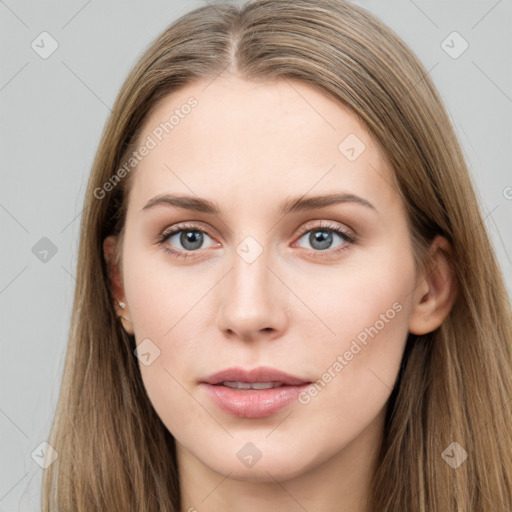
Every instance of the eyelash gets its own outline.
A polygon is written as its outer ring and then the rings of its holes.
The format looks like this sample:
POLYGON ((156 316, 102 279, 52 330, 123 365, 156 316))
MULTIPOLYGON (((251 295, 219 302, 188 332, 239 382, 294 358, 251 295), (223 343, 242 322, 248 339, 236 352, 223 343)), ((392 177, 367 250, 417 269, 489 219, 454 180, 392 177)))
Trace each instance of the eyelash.
MULTIPOLYGON (((357 243, 358 239, 358 235, 343 230, 337 225, 325 221, 319 225, 312 226, 309 224, 305 225, 298 236, 298 241, 307 233, 311 231, 323 231, 336 234, 346 242, 332 251, 328 249, 324 251, 320 250, 306 249, 307 252, 316 254, 321 253, 330 253, 331 256, 336 255, 341 252, 348 249, 347 245, 351 245, 357 243)), ((184 252, 173 249, 166 243, 172 236, 183 231, 192 231, 209 234, 196 224, 183 223, 175 226, 171 229, 167 228, 158 237, 157 243, 163 246, 163 250, 167 253, 171 254, 175 257, 185 259, 198 251, 186 251, 184 252)))

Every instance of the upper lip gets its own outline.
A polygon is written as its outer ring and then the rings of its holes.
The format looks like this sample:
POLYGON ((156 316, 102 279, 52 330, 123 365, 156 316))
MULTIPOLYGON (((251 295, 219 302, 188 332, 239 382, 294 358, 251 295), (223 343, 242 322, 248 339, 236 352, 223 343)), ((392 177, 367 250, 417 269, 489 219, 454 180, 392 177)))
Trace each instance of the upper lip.
POLYGON ((225 369, 218 372, 207 377, 203 382, 214 385, 224 382, 241 382, 252 383, 279 382, 285 385, 301 385, 311 383, 309 381, 270 367, 260 367, 252 369, 246 369, 235 367, 225 369))

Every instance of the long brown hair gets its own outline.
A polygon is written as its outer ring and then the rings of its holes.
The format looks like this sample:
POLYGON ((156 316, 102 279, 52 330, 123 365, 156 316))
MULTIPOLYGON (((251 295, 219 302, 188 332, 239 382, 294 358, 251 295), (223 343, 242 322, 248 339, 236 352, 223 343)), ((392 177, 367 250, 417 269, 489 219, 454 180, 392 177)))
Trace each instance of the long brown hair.
POLYGON ((141 126, 160 99, 198 78, 214 78, 226 68, 247 80, 298 79, 338 99, 361 119, 379 143, 394 172, 394 178, 405 203, 416 257, 421 262, 435 234, 446 236, 452 247, 451 257, 458 284, 458 297, 449 315, 438 329, 424 336, 409 335, 398 379, 390 399, 380 457, 369 495, 370 510, 382 512, 506 511, 512 509, 512 349, 512 321, 506 289, 479 209, 463 154, 442 102, 425 68, 398 36, 368 11, 341 0, 260 0, 240 6, 220 2, 193 10, 169 26, 147 49, 123 84, 104 130, 89 178, 82 218, 72 322, 60 395, 49 441, 60 456, 44 473, 42 500, 43 511, 180 511, 180 498, 174 439, 150 405, 133 352, 136 340, 121 327, 114 310, 102 245, 105 236, 122 234, 129 188, 134 169, 105 192, 105 187, 137 145, 141 126), (469 454, 466 460, 455 469, 441 455, 455 441, 469 454))

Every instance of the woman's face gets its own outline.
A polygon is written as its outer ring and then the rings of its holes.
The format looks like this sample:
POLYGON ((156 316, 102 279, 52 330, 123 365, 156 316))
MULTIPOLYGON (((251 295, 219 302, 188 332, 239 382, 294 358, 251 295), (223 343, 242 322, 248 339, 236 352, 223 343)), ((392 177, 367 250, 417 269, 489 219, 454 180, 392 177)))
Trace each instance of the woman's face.
POLYGON ((296 80, 259 84, 224 75, 214 80, 196 82, 165 98, 144 124, 135 172, 127 213, 122 272, 126 307, 139 350, 140 371, 151 402, 165 425, 177 440, 179 464, 228 475, 239 480, 267 481, 295 477, 323 464, 343 458, 359 465, 370 459, 382 431, 386 404, 397 376, 408 332, 416 274, 404 206, 378 146, 364 127, 349 110, 317 90, 296 80), (267 371, 249 373, 263 367, 295 377, 295 381, 267 371))

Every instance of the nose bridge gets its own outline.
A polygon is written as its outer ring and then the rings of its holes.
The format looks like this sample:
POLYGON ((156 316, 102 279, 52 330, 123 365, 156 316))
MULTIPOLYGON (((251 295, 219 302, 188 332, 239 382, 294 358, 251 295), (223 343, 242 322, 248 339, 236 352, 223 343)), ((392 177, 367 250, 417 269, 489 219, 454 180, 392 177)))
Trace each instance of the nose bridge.
POLYGON ((283 309, 279 307, 279 292, 276 287, 276 278, 268 268, 271 264, 272 256, 270 250, 257 240, 255 236, 249 235, 244 238, 234 249, 231 262, 231 271, 228 275, 222 292, 223 296, 221 302, 220 327, 237 333, 244 338, 249 338, 260 330, 270 328, 279 329, 278 320, 283 309))
POLYGON ((245 307, 252 304, 253 308, 262 306, 269 303, 272 287, 270 283, 271 273, 268 268, 270 257, 270 253, 268 249, 263 247, 264 242, 260 243, 254 236, 250 235, 244 238, 235 248, 232 264, 233 268, 230 278, 230 296, 236 298, 238 304, 245 307))

